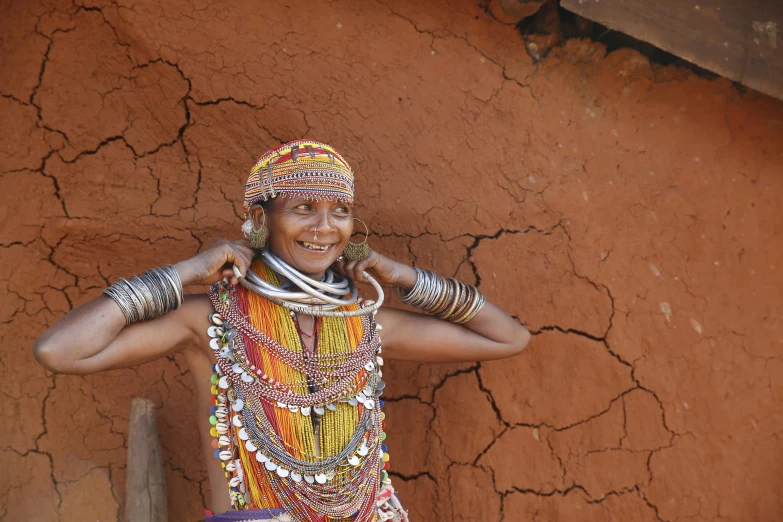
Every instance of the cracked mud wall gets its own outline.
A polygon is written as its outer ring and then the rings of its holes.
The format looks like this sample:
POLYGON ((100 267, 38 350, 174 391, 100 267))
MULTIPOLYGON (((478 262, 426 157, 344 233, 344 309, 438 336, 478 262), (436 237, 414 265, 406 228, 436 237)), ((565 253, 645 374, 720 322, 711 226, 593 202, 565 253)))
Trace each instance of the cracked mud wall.
POLYGON ((783 369, 781 214, 783 203, 783 103, 719 80, 710 81, 681 69, 656 67, 635 52, 620 50, 606 56, 601 44, 573 39, 533 65, 515 28, 493 20, 475 2, 269 2, 263 10, 250 2, 84 0, 31 2, 4 0, 0 46, 1 140, 0 356, 3 427, 0 432, 0 520, 114 520, 120 517, 130 403, 133 396, 147 396, 158 404, 172 521, 200 520, 209 489, 197 440, 190 376, 180 357, 90 377, 52 376, 33 362, 31 341, 66 311, 97 294, 114 278, 190 256, 215 237, 238 235, 244 175, 260 153, 283 140, 314 136, 341 149, 357 171, 358 213, 370 226, 372 245, 402 260, 473 282, 535 333, 527 352, 509 361, 441 366, 388 364, 389 443, 395 482, 414 520, 535 521, 767 521, 783 519, 781 456, 783 369))

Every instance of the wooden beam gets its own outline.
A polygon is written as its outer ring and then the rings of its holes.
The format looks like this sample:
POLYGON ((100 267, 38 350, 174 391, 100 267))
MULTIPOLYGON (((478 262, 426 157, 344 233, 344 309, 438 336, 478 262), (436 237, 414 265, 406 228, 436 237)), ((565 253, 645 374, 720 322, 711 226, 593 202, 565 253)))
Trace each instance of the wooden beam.
POLYGON ((639 39, 685 59, 699 66, 776 98, 783 99, 783 1, 775 0, 561 0, 561 6, 582 16, 639 39))
POLYGON ((156 423, 154 402, 143 398, 136 398, 132 400, 129 428, 125 514, 125 521, 130 522, 167 522, 167 496, 165 476, 162 463, 160 443, 156 423))

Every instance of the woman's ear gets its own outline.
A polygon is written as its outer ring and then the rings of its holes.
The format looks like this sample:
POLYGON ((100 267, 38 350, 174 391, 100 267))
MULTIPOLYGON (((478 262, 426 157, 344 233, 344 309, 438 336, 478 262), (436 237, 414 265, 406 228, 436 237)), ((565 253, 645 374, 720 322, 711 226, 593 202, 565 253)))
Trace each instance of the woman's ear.
POLYGON ((266 213, 264 209, 261 205, 253 205, 250 209, 250 217, 253 221, 255 228, 258 229, 262 228, 266 223, 266 213))

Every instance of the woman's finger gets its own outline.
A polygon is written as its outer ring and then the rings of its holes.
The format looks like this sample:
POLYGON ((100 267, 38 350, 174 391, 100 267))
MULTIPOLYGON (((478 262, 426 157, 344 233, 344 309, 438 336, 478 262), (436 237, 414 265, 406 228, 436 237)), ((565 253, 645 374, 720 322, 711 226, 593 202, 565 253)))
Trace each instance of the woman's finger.
POLYGON ((345 262, 342 258, 334 263, 333 262, 333 266, 337 271, 339 273, 342 275, 347 277, 347 275, 344 269, 345 262))
POLYGON ((364 264, 362 260, 361 260, 354 262, 353 269, 353 276, 354 280, 359 281, 364 281, 364 275, 362 272, 362 267, 364 264))
POLYGON ((375 263, 371 256, 358 262, 355 269, 361 279, 366 279, 363 273, 370 268, 375 265, 375 263))
POLYGON ((234 247, 240 250, 244 251, 248 251, 254 254, 256 252, 252 249, 248 240, 243 238, 232 241, 231 243, 234 247))
POLYGON ((365 260, 358 260, 354 265, 353 269, 354 277, 356 281, 366 281, 366 279, 363 272, 364 272, 365 260))
POLYGON ((249 266, 252 262, 254 255, 254 250, 240 246, 235 246, 234 248, 241 260, 245 268, 249 266))
POLYGON ((231 272, 227 277, 229 278, 230 284, 234 285, 238 284, 238 280, 233 272, 233 265, 238 267, 241 271, 246 264, 245 256, 233 242, 226 242, 223 246, 223 258, 224 264, 228 265, 227 269, 231 272))
POLYGON ((344 270, 347 276, 354 280, 357 280, 355 272, 355 268, 357 261, 347 261, 344 266, 344 270))
MULTIPOLYGON (((253 254, 240 247, 235 247, 235 259, 234 264, 242 275, 244 277, 252 264, 253 254)), ((238 284, 238 279, 234 273, 232 280, 234 284, 238 284)))

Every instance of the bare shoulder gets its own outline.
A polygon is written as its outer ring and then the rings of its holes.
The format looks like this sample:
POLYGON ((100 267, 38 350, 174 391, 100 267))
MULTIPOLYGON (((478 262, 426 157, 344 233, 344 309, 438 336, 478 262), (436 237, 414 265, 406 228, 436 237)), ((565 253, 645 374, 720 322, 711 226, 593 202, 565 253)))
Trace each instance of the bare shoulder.
POLYGON ((185 296, 181 311, 183 315, 183 320, 196 325, 208 320, 208 316, 215 310, 207 294, 189 294, 185 296))
POLYGON ((382 338, 385 348, 389 348, 394 346, 426 325, 421 324, 421 320, 424 316, 415 312, 408 311, 384 306, 377 311, 375 318, 377 322, 382 328, 382 338))
POLYGON ((375 318, 378 324, 380 324, 383 328, 385 333, 396 329, 396 327, 400 322, 404 320, 408 313, 398 309, 382 306, 377 312, 375 318))
POLYGON ((185 327, 189 329, 192 337, 196 340, 197 345, 201 345, 207 337, 207 329, 211 324, 208 317, 214 312, 214 308, 207 294, 190 294, 185 296, 182 307, 175 312, 179 314, 179 320, 183 322, 185 327))

